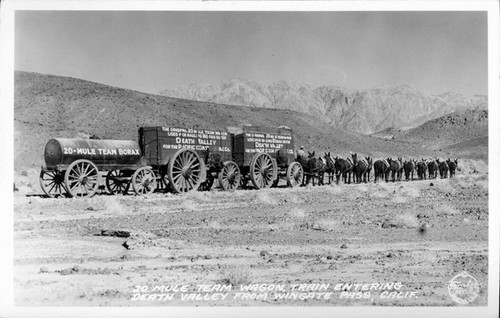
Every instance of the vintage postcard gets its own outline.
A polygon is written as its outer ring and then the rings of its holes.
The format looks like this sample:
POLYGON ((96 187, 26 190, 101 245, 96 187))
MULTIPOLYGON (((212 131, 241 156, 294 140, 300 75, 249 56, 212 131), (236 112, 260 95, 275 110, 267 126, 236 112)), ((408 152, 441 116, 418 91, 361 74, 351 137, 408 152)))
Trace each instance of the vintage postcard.
POLYGON ((432 315, 490 317, 498 316, 499 234, 498 200, 499 152, 499 7, 496 1, 455 2, 403 1, 272 1, 8 1, 2 4, 2 134, 6 151, 2 153, 3 227, 5 253, 0 316, 190 316, 365 316, 432 315))

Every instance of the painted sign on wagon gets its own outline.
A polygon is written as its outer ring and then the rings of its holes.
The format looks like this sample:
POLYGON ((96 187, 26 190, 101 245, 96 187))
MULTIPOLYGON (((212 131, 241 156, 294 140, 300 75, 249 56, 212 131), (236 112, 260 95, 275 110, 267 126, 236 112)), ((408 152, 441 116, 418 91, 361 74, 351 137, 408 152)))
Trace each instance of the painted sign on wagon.
POLYGON ((208 150, 218 152, 231 152, 230 145, 230 139, 228 133, 224 131, 220 131, 203 129, 179 128, 167 127, 162 127, 162 131, 167 135, 166 141, 162 146, 163 149, 181 149, 186 148, 194 150, 208 150))
POLYGON ((148 165, 159 165, 166 164, 171 156, 178 151, 182 149, 190 149, 197 152, 203 158, 206 153, 220 153, 222 161, 231 160, 232 149, 230 136, 228 132, 215 130, 205 129, 183 128, 159 126, 153 127, 142 127, 139 131, 141 147, 148 165))
POLYGON ((236 163, 241 166, 248 166, 250 163, 254 155, 258 153, 267 153, 278 160, 278 164, 282 163, 287 164, 294 160, 294 142, 293 133, 291 129, 285 126, 281 126, 277 128, 273 128, 257 126, 244 126, 240 133, 235 134, 233 148, 233 158, 236 163))
POLYGON ((274 153, 281 149, 286 150, 286 154, 287 153, 293 154, 293 147, 289 147, 292 143, 292 135, 283 135, 275 133, 266 133, 248 132, 244 132, 247 148, 245 148, 245 152, 250 153, 262 152, 263 153, 274 153))

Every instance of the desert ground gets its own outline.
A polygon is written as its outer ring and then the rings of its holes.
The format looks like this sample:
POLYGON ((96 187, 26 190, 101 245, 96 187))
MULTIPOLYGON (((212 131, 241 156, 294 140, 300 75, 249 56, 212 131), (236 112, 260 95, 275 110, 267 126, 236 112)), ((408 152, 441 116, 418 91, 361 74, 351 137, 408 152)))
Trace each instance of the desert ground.
POLYGON ((313 186, 287 188, 283 181, 277 188, 226 192, 214 188, 210 191, 184 194, 156 193, 146 196, 100 194, 90 198, 44 198, 38 184, 38 171, 32 169, 17 175, 14 205, 14 269, 15 305, 20 306, 409 306, 457 306, 448 293, 449 281, 464 270, 479 282, 479 294, 469 306, 486 306, 488 297, 488 176, 486 163, 471 160, 462 164, 455 178, 411 181, 313 186))

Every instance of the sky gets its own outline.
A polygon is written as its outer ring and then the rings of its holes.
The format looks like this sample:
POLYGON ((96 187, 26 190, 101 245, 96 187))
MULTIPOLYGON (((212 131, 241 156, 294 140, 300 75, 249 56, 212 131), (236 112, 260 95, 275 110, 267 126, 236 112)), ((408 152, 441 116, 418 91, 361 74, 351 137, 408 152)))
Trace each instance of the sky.
POLYGON ((213 84, 238 78, 266 84, 282 80, 317 85, 332 85, 361 90, 399 85, 410 85, 427 94, 439 94, 450 90, 468 96, 488 93, 487 72, 487 12, 418 12, 414 11, 374 12, 281 12, 134 11, 17 11, 15 18, 15 69, 25 71, 73 77, 124 88, 153 93, 194 83, 213 84))

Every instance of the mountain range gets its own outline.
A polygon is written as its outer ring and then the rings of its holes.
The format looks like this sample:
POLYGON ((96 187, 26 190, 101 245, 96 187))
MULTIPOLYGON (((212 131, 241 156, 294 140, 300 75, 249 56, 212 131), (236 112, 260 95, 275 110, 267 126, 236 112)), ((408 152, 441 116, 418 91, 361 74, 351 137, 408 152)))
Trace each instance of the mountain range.
POLYGON ((37 169, 44 164, 43 153, 45 145, 50 138, 88 138, 93 135, 103 139, 118 139, 137 140, 138 128, 142 126, 164 126, 224 130, 245 125, 272 127, 286 125, 293 129, 295 146, 304 145, 308 151, 315 151, 318 156, 330 150, 333 156, 347 157, 352 152, 377 158, 392 156, 414 157, 418 156, 475 158, 488 161, 488 112, 483 110, 465 110, 445 115, 408 130, 395 128, 389 133, 366 135, 329 124, 317 116, 293 110, 231 105, 182 99, 149 94, 74 78, 27 72, 16 71, 14 86, 14 159, 15 169, 37 169))
POLYGON ((267 85, 260 84, 252 81, 246 81, 235 79, 224 83, 207 85, 193 84, 183 87, 161 90, 159 94, 165 96, 224 104, 266 108, 287 109, 309 114, 323 121, 332 126, 364 134, 370 134, 391 127, 404 128, 415 127, 427 121, 453 112, 467 109, 484 110, 488 109, 487 96, 481 95, 466 97, 458 93, 448 92, 437 95, 424 94, 417 89, 408 85, 400 85, 392 87, 363 90, 355 90, 334 86, 319 86, 281 81, 267 85))
POLYGON ((422 148, 420 144, 396 140, 388 140, 365 135, 330 125, 307 113, 290 110, 228 105, 182 99, 149 94, 74 78, 20 71, 16 71, 14 86, 14 161, 16 169, 37 168, 44 164, 43 153, 45 145, 50 138, 87 138, 94 135, 102 139, 118 139, 137 140, 138 128, 142 126, 162 126, 216 129, 224 130, 228 127, 240 127, 244 125, 275 127, 286 125, 293 129, 296 147, 303 145, 310 151, 316 151, 316 155, 322 155, 326 151, 331 151, 333 155, 347 157, 351 151, 375 157, 405 155, 411 156, 422 155, 436 156, 438 152, 422 148))

